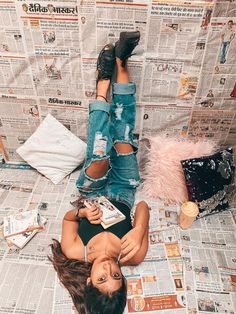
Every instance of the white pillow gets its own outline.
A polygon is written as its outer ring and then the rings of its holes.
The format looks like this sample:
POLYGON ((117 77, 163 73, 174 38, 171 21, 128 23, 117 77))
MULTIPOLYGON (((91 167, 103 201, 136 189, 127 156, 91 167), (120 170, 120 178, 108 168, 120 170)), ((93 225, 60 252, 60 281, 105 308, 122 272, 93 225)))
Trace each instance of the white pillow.
POLYGON ((72 133, 49 113, 36 130, 21 147, 16 150, 21 157, 34 168, 51 180, 54 184, 58 184, 63 178, 69 174, 78 166, 82 163, 85 158, 86 150, 86 144, 72 133))

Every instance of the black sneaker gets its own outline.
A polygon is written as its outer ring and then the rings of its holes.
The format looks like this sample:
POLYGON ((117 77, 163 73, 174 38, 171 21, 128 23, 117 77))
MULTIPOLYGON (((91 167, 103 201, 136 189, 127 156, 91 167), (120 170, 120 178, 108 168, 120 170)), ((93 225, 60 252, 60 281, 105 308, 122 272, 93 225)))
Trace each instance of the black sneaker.
POLYGON ((112 76, 115 64, 115 52, 114 45, 112 44, 109 44, 105 45, 99 54, 97 61, 97 82, 100 80, 110 80, 112 76))
POLYGON ((122 32, 121 31, 119 40, 115 43, 115 53, 116 57, 117 57, 123 61, 121 66, 125 66, 126 62, 126 61, 132 54, 132 52, 137 45, 138 45, 140 38, 140 32, 138 31, 133 31, 131 32, 122 32))

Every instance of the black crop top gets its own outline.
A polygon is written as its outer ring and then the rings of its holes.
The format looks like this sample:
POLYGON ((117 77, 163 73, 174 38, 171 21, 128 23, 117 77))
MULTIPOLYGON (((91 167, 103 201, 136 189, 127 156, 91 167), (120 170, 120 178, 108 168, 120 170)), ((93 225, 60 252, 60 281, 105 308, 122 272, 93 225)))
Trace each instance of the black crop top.
POLYGON ((127 218, 118 223, 106 229, 105 229, 99 224, 91 224, 86 218, 82 218, 82 219, 79 224, 78 233, 84 245, 86 246, 90 239, 101 232, 108 231, 114 234, 119 238, 121 239, 128 231, 132 229, 132 227, 130 215, 130 210, 128 206, 122 203, 118 202, 114 200, 110 200, 112 204, 118 208, 126 217, 127 218))

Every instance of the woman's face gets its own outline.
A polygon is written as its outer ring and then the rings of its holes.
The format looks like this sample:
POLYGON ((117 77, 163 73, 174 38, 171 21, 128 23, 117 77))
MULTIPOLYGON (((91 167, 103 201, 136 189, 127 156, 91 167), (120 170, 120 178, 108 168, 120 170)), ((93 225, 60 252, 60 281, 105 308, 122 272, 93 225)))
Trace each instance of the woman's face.
POLYGON ((121 287, 122 283, 122 274, 119 266, 115 261, 114 259, 105 255, 101 255, 101 256, 94 260, 91 271, 91 276, 88 278, 87 283, 90 283, 102 292, 102 293, 111 294, 115 291, 116 291, 121 287))

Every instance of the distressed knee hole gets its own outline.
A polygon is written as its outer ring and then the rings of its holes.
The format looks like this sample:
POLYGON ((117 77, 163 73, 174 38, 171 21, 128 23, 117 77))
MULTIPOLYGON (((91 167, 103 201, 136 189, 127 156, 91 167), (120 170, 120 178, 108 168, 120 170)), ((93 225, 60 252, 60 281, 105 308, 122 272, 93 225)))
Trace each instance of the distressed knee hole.
POLYGON ((92 178, 97 179, 103 177, 107 172, 109 168, 109 160, 107 159, 105 160, 98 160, 92 161, 92 163, 87 167, 85 171, 88 176, 92 178))
POLYGON ((107 138, 105 135, 104 138, 101 132, 96 132, 94 141, 93 154, 101 157, 106 155, 107 143, 107 138))
POLYGON ((123 154, 129 154, 133 152, 133 148, 131 144, 127 143, 116 143, 114 146, 117 152, 123 154))

